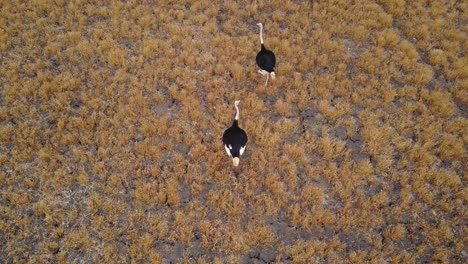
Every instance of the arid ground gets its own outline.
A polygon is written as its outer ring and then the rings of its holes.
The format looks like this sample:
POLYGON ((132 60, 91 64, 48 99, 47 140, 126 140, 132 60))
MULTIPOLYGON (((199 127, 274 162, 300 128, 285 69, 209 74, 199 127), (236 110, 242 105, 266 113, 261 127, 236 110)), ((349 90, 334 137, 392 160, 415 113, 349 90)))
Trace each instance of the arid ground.
POLYGON ((300 1, 166 1, 4 0, 0 6, 0 263, 468 263, 467 179, 468 107, 467 2, 454 0, 300 1), (249 135, 247 149, 236 169, 226 154, 220 137, 233 122, 235 100, 241 100, 239 124, 249 135), (255 57, 260 48, 258 21, 264 23, 265 46, 276 53, 278 78, 265 87, 265 77, 258 74, 255 57))

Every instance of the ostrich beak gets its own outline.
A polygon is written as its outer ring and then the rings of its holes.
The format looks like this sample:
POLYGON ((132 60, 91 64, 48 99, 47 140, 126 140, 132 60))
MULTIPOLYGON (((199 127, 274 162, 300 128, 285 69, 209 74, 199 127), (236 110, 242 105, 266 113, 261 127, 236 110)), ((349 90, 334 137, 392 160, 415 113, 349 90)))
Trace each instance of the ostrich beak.
POLYGON ((276 75, 275 72, 271 72, 270 75, 273 81, 274 80, 276 79, 276 75))
POLYGON ((239 160, 240 161, 238 157, 234 157, 236 158, 233 158, 233 164, 236 168, 239 164, 239 160))

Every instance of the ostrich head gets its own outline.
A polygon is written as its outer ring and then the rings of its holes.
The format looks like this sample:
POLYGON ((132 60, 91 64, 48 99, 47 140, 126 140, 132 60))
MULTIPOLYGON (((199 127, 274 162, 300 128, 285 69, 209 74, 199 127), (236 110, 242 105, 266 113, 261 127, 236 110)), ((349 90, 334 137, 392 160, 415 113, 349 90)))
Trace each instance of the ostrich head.
POLYGON ((233 164, 236 168, 239 164, 240 159, 238 157, 234 157, 233 160, 233 164))

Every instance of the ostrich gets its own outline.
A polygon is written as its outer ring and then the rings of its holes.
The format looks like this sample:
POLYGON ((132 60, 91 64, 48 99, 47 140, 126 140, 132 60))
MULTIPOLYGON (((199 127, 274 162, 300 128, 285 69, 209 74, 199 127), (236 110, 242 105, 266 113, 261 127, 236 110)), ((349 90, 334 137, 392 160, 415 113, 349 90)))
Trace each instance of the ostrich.
POLYGON ((246 145, 248 138, 246 132, 238 126, 239 110, 238 106, 240 101, 235 101, 234 106, 235 104, 236 114, 232 126, 225 131, 222 138, 224 145, 226 151, 229 156, 233 158, 233 166, 239 166, 239 160, 240 156, 244 153, 246 145))
POLYGON ((276 60, 275 56, 273 52, 265 48, 263 39, 262 35, 263 27, 262 23, 259 23, 256 25, 260 27, 260 35, 261 49, 258 53, 256 57, 256 62, 261 69, 257 71, 264 76, 267 75, 266 84, 264 85, 268 85, 268 80, 271 75, 271 77, 274 81, 275 77, 276 79, 274 67, 275 69, 276 60))

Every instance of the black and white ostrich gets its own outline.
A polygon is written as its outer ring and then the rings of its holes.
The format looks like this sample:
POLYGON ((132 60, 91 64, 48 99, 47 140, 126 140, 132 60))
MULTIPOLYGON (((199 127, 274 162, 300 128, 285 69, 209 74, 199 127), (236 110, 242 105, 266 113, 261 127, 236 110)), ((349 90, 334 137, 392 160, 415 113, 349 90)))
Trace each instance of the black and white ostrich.
POLYGON ((248 139, 246 132, 238 126, 239 110, 238 106, 240 101, 235 101, 234 106, 235 104, 236 114, 232 126, 225 131, 222 138, 224 145, 226 151, 229 156, 233 158, 233 165, 238 167, 240 159, 239 161, 240 156, 244 153, 245 149, 248 139))
POLYGON ((266 85, 268 84, 268 80, 270 76, 273 80, 276 78, 275 73, 275 69, 276 60, 275 55, 272 51, 268 50, 265 48, 263 39, 262 35, 263 27, 262 23, 261 23, 256 24, 260 27, 260 35, 261 49, 258 53, 256 57, 256 61, 258 65, 261 69, 257 71, 264 76, 266 75, 267 77, 265 86, 266 85))

